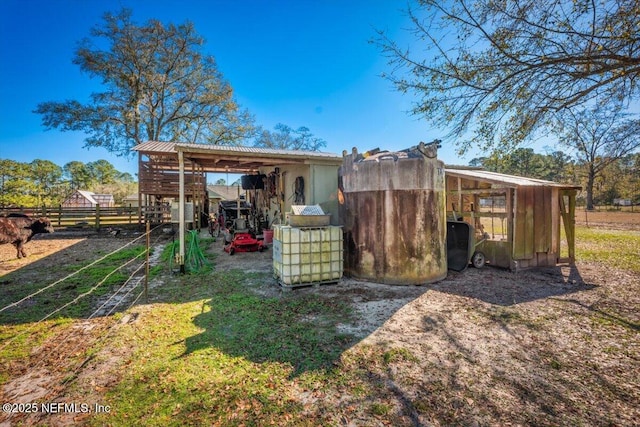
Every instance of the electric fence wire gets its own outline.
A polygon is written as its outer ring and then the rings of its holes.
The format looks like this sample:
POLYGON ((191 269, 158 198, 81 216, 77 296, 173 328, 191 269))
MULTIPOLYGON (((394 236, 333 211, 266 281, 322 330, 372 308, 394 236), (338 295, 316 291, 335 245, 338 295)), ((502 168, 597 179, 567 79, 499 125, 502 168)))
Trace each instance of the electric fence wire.
POLYGON ((134 261, 141 256, 146 254, 143 251, 142 253, 124 263, 107 274, 95 285, 85 292, 80 294, 70 301, 57 308, 43 317, 39 320, 31 324, 31 326, 17 334, 7 341, 0 347, 0 351, 4 350, 8 345, 15 341, 19 337, 33 330, 41 323, 55 314, 76 303, 83 298, 89 295, 105 283, 107 279, 121 269, 134 261))
MULTIPOLYGON (((12 307, 14 307, 31 298, 78 274, 90 267, 91 267, 104 260, 110 256, 118 252, 131 245, 147 235, 145 233, 117 249, 107 254, 95 261, 56 281, 51 284, 44 287, 35 292, 34 292, 15 302, 11 303, 4 307, 0 309, 0 313, 12 307)), ((151 232, 156 229, 163 225, 162 224, 149 231, 151 232)))
MULTIPOLYGON (((108 339, 119 324, 119 322, 114 322, 113 324, 104 328, 100 333, 98 339, 90 345, 94 348, 99 346, 108 339)), ((87 364, 90 360, 94 358, 95 354, 91 354, 76 366, 70 369, 62 383, 65 384, 69 382, 69 378, 75 378, 75 374, 87 364)), ((144 289, 142 289, 123 312, 129 311, 137 303, 144 293, 144 289)), ((138 282, 125 293, 122 297, 122 301, 135 289, 140 285, 144 277, 139 277, 138 282)), ((120 304, 117 304, 112 307, 106 315, 107 317, 111 315, 120 304)), ((70 354, 75 354, 79 349, 82 341, 73 348, 70 354)), ((141 268, 137 268, 131 275, 127 281, 130 281, 141 268)), ((63 388, 52 398, 55 399, 61 396, 64 390, 63 388)), ((58 349, 61 346, 59 345, 54 348, 52 352, 58 349)), ((124 285, 119 288, 119 292, 124 286, 124 285)), ((146 264, 143 262, 142 267, 146 264)))
MULTIPOLYGON (((145 267, 147 262, 144 261, 136 268, 122 285, 99 307, 86 319, 90 319, 94 317, 114 298, 120 293, 120 291, 126 287, 128 283, 132 281, 136 274, 145 267)), ((145 276, 141 276, 135 285, 128 290, 121 298, 121 302, 130 294, 133 289, 140 285, 145 276)), ((111 315, 120 304, 119 302, 118 304, 114 305, 111 309, 106 315, 107 316, 111 315)), ((157 245, 160 239, 158 236, 148 249, 150 251, 152 246, 157 245)), ((142 253, 146 255, 146 251, 142 253)), ((139 296, 135 301, 139 300, 139 296)))
MULTIPOLYGON (((73 334, 69 334, 63 337, 58 337, 56 345, 47 351, 47 357, 41 358, 39 362, 31 367, 33 370, 43 366, 46 360, 53 358, 51 356, 56 354, 56 351, 69 341, 73 334)), ((84 320, 89 320, 93 318, 105 307, 107 303, 125 287, 129 283, 130 283, 135 276, 144 267, 145 263, 143 263, 135 269, 127 279, 108 300, 99 307, 88 317, 84 320)), ((141 284, 142 278, 139 278, 138 282, 126 293, 122 296, 123 300, 131 291, 141 284)), ((76 354, 83 342, 79 342, 72 350, 67 353, 71 354, 76 354)), ((111 315, 120 304, 120 302, 112 307, 106 315, 107 316, 111 315)), ((111 328, 105 326, 105 330, 111 328)))
MULTIPOLYGON (((114 294, 91 314, 86 320, 93 318, 107 303, 124 289, 126 285, 132 281, 142 268, 144 268, 147 262, 141 263, 130 275, 124 283, 116 290, 114 294)), ((91 344, 94 348, 105 342, 112 334, 119 322, 114 322, 111 326, 107 326, 100 331, 98 339, 91 344)), ((137 288, 142 282, 145 277, 140 275, 134 286, 130 287, 125 294, 121 296, 120 302, 112 306, 105 316, 111 316, 116 309, 126 300, 127 296, 137 288)), ((68 383, 70 378, 74 378, 76 373, 92 359, 95 355, 90 355, 75 367, 69 369, 68 374, 62 382, 62 385, 68 383)), ((143 288, 123 312, 129 311, 140 299, 144 295, 145 291, 143 288)), ((70 334, 59 342, 54 348, 48 351, 49 357, 70 339, 70 334)), ((68 354, 76 354, 83 343, 81 340, 68 354)), ((51 399, 58 399, 67 387, 57 388, 58 392, 51 399)), ((44 365, 47 359, 41 358, 39 362, 31 368, 36 369, 44 365)), ((161 238, 159 236, 147 250, 151 251, 151 246, 155 246, 161 238)), ((132 259, 126 264, 138 258, 147 252, 146 251, 132 259)), ((7 347, 3 346, 0 351, 7 347)), ((16 335, 11 341, 18 337, 16 335)))
MULTIPOLYGON (((93 359, 94 355, 90 355, 75 367, 69 369, 68 373, 61 382, 62 387, 56 388, 55 395, 50 396, 51 401, 54 401, 61 397, 66 390, 66 384, 70 382, 71 378, 75 378, 75 374, 91 360, 93 359)), ((107 326, 100 333, 100 337, 92 343, 93 348, 100 345, 106 341, 119 323, 115 321, 111 326, 107 326)), ((134 306, 144 293, 144 288, 129 305, 125 311, 129 310, 134 306)), ((39 363, 31 367, 33 371, 43 366, 45 359, 41 358, 39 363)), ((69 354, 76 354, 82 344, 82 340, 79 345, 78 343, 69 354)), ((49 351, 49 355, 59 348, 67 340, 64 340, 57 345, 53 350, 49 351)), ((127 291, 125 298, 134 289, 139 285, 142 280, 142 277, 135 286, 127 291)), ((8 422, 17 413, 9 414, 8 422)), ((113 306, 108 315, 110 315, 115 310, 116 306, 113 306)), ((130 278, 136 273, 134 272, 130 278)))
MULTIPOLYGON (((102 310, 105 307, 113 300, 118 297, 120 292, 132 281, 136 274, 138 274, 146 265, 146 261, 144 261, 135 269, 127 279, 112 295, 90 315, 86 319, 91 319, 97 316, 102 310)), ((138 281, 133 288, 137 287, 140 283, 143 277, 141 279, 140 276, 138 281)), ((120 304, 118 303, 113 306, 111 311, 107 315, 111 314, 111 312, 120 304)), ((129 292, 119 297, 125 298, 129 292)))
MULTIPOLYGON (((32 331, 41 323, 60 311, 77 302, 86 296, 92 293, 103 284, 113 274, 134 261, 141 256, 146 254, 145 250, 138 255, 117 267, 102 278, 99 282, 86 292, 79 295, 75 298, 67 303, 49 313, 39 320, 33 323, 29 327, 15 335, 3 343, 0 347, 0 351, 2 351, 17 339, 27 333, 32 331)), ((99 259, 69 275, 38 291, 33 293, 29 296, 24 298, 16 303, 11 304, 4 309, 16 305, 40 293, 44 290, 50 288, 54 285, 68 279, 81 271, 102 261, 112 255, 129 246, 146 235, 146 233, 135 239, 99 259)), ((150 231, 150 232, 158 228, 159 226, 150 231)))
MULTIPOLYGON (((146 260, 133 270, 125 282, 99 307, 85 320, 89 320, 93 318, 107 305, 109 301, 116 297, 135 277, 146 265, 146 260)), ((128 290, 121 298, 120 302, 112 306, 110 310, 105 315, 105 317, 112 315, 115 310, 125 301, 128 295, 142 283, 144 276, 139 276, 137 283, 128 290)), ((101 336, 93 345, 96 345, 104 341, 111 331, 117 324, 117 323, 110 326, 106 327, 100 332, 101 336), (107 333, 103 334, 105 330, 107 333)), ((59 338, 56 346, 52 348, 47 352, 50 357, 54 353, 71 338, 71 334, 61 339, 59 338)), ((137 302, 144 293, 144 288, 138 295, 124 311, 131 309, 137 302)), ((41 358, 39 362, 31 368, 36 369, 44 365, 47 358, 41 358)), ((83 342, 79 342, 72 350, 67 353, 71 354, 76 354, 83 342)), ((86 361, 70 371, 74 372, 88 362, 86 361)), ((130 260, 130 262, 140 257, 146 251, 130 260)), ((153 245, 158 244, 159 238, 154 241, 153 245)), ((11 339, 16 339, 20 334, 11 339)))

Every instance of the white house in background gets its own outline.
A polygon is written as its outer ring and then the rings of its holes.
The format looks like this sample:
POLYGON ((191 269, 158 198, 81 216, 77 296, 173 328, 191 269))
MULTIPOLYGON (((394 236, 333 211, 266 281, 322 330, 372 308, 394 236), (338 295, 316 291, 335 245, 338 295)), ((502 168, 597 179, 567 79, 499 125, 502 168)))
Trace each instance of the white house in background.
POLYGON ((95 208, 98 204, 102 207, 114 207, 115 203, 113 195, 109 194, 97 194, 90 191, 82 190, 76 190, 69 196, 68 196, 62 204, 62 207, 91 208, 95 208))
POLYGON ((630 199, 615 198, 613 201, 614 206, 632 206, 632 203, 630 199))
POLYGON ((139 207, 139 197, 137 193, 126 196, 122 200, 122 206, 127 207, 135 207, 135 208, 139 207))

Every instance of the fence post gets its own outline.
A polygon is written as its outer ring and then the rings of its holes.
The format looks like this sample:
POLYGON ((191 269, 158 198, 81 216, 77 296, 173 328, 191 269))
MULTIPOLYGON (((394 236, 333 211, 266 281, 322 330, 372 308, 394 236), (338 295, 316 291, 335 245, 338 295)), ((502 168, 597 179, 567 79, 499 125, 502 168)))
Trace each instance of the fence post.
POLYGON ((58 227, 62 226, 61 225, 62 211, 62 205, 59 205, 58 210, 58 227))
POLYGON ((98 203, 96 204, 95 217, 95 225, 98 232, 100 229, 100 204, 98 203))
POLYGON ((148 285, 150 269, 150 222, 146 220, 146 255, 145 276, 144 289, 145 299, 146 304, 149 302, 148 295, 148 285))

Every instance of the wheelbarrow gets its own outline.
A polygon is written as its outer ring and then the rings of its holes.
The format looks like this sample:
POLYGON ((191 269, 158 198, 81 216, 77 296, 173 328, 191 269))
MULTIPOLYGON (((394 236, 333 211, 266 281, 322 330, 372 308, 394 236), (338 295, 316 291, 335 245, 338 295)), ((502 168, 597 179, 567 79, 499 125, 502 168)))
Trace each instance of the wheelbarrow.
POLYGON ((262 252, 265 248, 262 240, 257 240, 252 234, 248 233, 236 233, 230 243, 224 247, 224 251, 229 253, 230 256, 237 252, 253 252, 258 251, 262 252))
POLYGON ((474 227, 463 221, 447 221, 447 255, 448 269, 456 271, 464 271, 470 264, 477 268, 481 268, 485 265, 486 259, 484 253, 477 249, 487 238, 483 238, 476 242, 474 227))

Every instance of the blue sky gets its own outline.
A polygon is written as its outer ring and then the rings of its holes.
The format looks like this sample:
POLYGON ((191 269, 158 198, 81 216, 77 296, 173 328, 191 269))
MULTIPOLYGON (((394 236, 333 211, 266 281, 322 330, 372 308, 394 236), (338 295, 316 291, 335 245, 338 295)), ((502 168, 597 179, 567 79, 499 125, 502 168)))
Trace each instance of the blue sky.
MULTIPOLYGON (((216 58, 219 68, 234 89, 238 102, 255 116, 257 124, 271 130, 279 122, 295 128, 305 125, 317 136, 327 141, 326 151, 338 153, 356 147, 361 151, 377 147, 390 150, 401 149, 442 136, 444 132, 433 128, 425 121, 409 115, 412 99, 396 92, 389 82, 379 76, 388 69, 387 61, 370 41, 375 35, 375 29, 382 29, 398 40, 407 37, 408 19, 403 12, 405 2, 389 0, 208 1, 128 0, 108 1, 84 0, 0 0, 0 157, 26 162, 39 158, 49 160, 61 166, 72 160, 91 161, 106 159, 119 170, 134 174, 138 171, 136 157, 128 159, 115 156, 102 149, 83 149, 84 134, 43 129, 40 117, 32 112, 40 102, 74 99, 84 102, 92 92, 101 92, 100 82, 80 72, 72 60, 77 42, 88 36, 91 28, 101 23, 104 12, 116 12, 122 7, 132 8, 135 22, 141 24, 152 18, 174 23, 193 22, 198 33, 206 39, 205 51, 216 58)), ((448 164, 466 164, 475 154, 459 159, 453 147, 444 146, 438 156, 448 164)))

